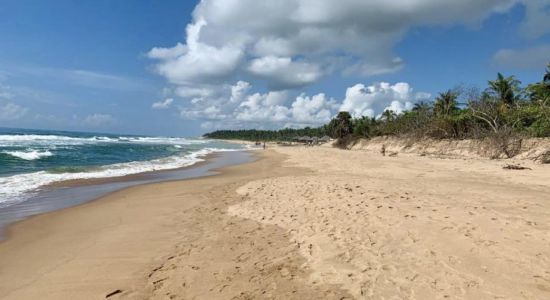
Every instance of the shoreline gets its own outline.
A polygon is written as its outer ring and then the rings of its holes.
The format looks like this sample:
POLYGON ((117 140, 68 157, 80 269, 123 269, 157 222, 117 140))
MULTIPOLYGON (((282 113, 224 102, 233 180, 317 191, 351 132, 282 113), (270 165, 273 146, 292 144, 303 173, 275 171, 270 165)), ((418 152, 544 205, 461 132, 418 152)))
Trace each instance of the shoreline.
MULTIPOLYGON (((264 253, 260 259, 251 260, 248 266, 253 272, 260 261, 267 265, 282 254, 291 261, 286 263, 297 271, 304 262, 296 250, 287 248, 287 232, 274 226, 259 226, 256 222, 229 216, 224 211, 229 205, 243 200, 234 191, 236 187, 252 180, 284 175, 288 168, 280 166, 285 156, 274 151, 254 153, 258 159, 252 162, 215 169, 218 175, 201 178, 148 184, 127 188, 84 204, 44 214, 13 224, 10 228, 10 238, 0 244, 0 299, 87 299, 91 298, 136 299, 164 299, 167 295, 156 295, 165 279, 155 279, 166 262, 176 258, 174 251, 178 252, 183 247, 191 247, 190 251, 194 254, 195 244, 212 235, 219 235, 221 244, 213 248, 211 244, 197 253, 208 253, 201 258, 211 263, 213 258, 222 264, 229 254, 235 256, 235 248, 246 251, 253 247, 259 253, 264 253), (232 234, 250 235, 252 231, 262 235, 242 240, 226 236, 228 227, 233 227, 232 234), (272 241, 266 241, 264 234, 268 235, 272 241), (214 258, 212 251, 219 255, 214 258), (272 242, 275 238, 277 247, 272 242)), ((313 295, 338 299, 348 294, 331 285, 305 289, 308 270, 300 270, 301 280, 279 287, 290 296, 313 295)), ((206 291, 203 284, 193 284, 199 291, 197 297, 209 293, 217 294, 224 289, 206 291)), ((227 289, 223 292, 235 293, 235 289, 227 289)), ((195 266, 189 265, 190 270, 199 270, 195 266)), ((220 265, 215 263, 213 267, 219 271, 220 265)), ((255 291, 259 297, 266 292, 255 291)), ((234 270, 233 266, 228 266, 227 271, 234 270)), ((243 288, 237 286, 243 296, 243 288)), ((308 172, 298 168, 299 173, 308 172)))
POLYGON ((195 167, 199 167, 203 165, 208 163, 208 161, 214 158, 219 157, 219 152, 210 153, 200 158, 202 160, 190 165, 172 169, 166 169, 154 171, 149 171, 140 173, 130 174, 122 176, 108 177, 95 178, 81 179, 72 179, 54 182, 43 187, 48 188, 66 188, 82 186, 89 185, 95 185, 107 183, 118 182, 122 182, 138 180, 145 179, 151 176, 153 176, 167 172, 170 172, 187 169, 195 167))
MULTIPOLYGON (((114 177, 67 180, 57 182, 43 186, 38 194, 26 200, 4 208, 0 208, 0 243, 9 238, 9 227, 13 224, 41 214, 81 205, 109 195, 120 190, 138 185, 160 182, 181 180, 212 175, 217 173, 211 170, 223 166, 232 164, 230 154, 226 152, 214 152, 202 157, 200 161, 191 165, 173 169, 153 171, 114 177)), ((235 164, 242 163, 248 159, 237 158, 235 164)), ((235 152, 248 153, 247 149, 235 152)))
MULTIPOLYGON (((60 217, 69 217, 78 212, 84 212, 92 208, 101 208, 101 207, 115 204, 124 195, 140 189, 147 189, 157 186, 175 184, 182 182, 189 182, 205 179, 200 177, 193 177, 195 178, 150 183, 146 183, 117 190, 110 193, 84 203, 54 211, 37 214, 9 225, 6 229, 7 239, 0 241, 0 269, 6 270, 4 266, 7 262, 6 260, 7 256, 5 252, 11 252, 21 245, 16 245, 12 249, 12 244, 32 244, 40 240, 41 233, 49 231, 47 227, 56 223, 56 219, 60 217)), ((10 299, 13 295, 12 293, 20 290, 20 287, 14 286, 1 279, 0 284, 0 299, 10 299)), ((220 168, 213 169, 214 175, 206 177, 206 180, 225 175, 226 169, 231 169, 232 165, 220 168)), ((41 293, 30 292, 37 297, 42 298, 61 299, 56 296, 48 297, 41 293)), ((152 255, 152 260, 143 264, 140 269, 147 265, 152 266, 157 259, 155 254, 152 255)), ((110 291, 105 290, 100 294, 94 294, 94 297, 99 298, 105 297, 110 291)), ((27 296, 15 296, 14 299, 28 299, 27 296)), ((5 272, 1 272, 0 279, 4 275, 10 275, 5 272)), ((236 165, 239 166, 244 166, 253 162, 236 165)), ((23 280, 26 278, 17 278, 16 281, 23 280)), ((26 248, 31 253, 35 250, 26 248)), ((66 249, 58 249, 62 251, 66 251, 66 249)), ((30 275, 35 272, 31 271, 30 275)), ((20 262, 24 264, 27 262, 20 262)), ((50 233, 55 234, 55 232, 50 233)))

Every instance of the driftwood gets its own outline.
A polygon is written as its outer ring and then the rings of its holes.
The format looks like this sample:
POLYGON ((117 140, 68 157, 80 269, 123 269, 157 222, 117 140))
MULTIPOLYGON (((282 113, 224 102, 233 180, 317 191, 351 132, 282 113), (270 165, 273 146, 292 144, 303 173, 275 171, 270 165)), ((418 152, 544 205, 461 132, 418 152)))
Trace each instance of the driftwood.
POLYGON ((514 170, 531 170, 531 168, 525 167, 519 165, 515 165, 509 164, 505 166, 504 165, 503 169, 514 170))
POLYGON ((391 154, 390 152, 388 156, 391 157, 395 157, 399 154, 396 152, 391 152, 391 154))

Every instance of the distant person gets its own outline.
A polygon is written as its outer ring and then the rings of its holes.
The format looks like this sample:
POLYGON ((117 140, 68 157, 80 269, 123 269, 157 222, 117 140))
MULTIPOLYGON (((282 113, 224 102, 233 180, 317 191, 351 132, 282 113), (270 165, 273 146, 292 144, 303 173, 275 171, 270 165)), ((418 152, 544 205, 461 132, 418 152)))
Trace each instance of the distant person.
POLYGON ((380 153, 381 151, 381 153, 384 157, 386 153, 386 148, 384 144, 383 144, 380 153))
POLYGON ((263 147, 264 151, 266 148, 266 144, 267 143, 263 142, 263 147))

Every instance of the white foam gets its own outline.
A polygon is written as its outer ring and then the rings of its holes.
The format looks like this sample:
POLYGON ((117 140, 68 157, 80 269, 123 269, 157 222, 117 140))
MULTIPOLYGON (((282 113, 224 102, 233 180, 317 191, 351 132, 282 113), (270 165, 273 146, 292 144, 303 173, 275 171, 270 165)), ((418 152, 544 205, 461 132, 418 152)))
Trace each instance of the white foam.
POLYGON ((198 151, 185 155, 179 155, 147 161, 139 161, 101 166, 94 170, 89 172, 67 173, 50 173, 43 171, 31 173, 20 174, 7 177, 0 177, 0 207, 7 206, 17 202, 22 202, 39 190, 43 186, 62 181, 81 179, 104 178, 123 176, 147 172, 174 169, 192 165, 200 161, 204 161, 203 157, 213 152, 236 151, 240 149, 205 148, 198 151))
POLYGON ((12 156, 15 157, 26 160, 36 160, 40 159, 44 157, 48 157, 53 156, 53 153, 49 151, 44 151, 34 150, 30 149, 32 150, 22 151, 5 151, 1 152, 12 156))
POLYGON ((0 146, 10 146, 33 145, 78 145, 94 143, 121 143, 162 144, 187 145, 208 143, 208 140, 202 140, 171 137, 145 137, 123 136, 117 137, 95 136, 87 138, 63 136, 57 135, 0 135, 0 146))

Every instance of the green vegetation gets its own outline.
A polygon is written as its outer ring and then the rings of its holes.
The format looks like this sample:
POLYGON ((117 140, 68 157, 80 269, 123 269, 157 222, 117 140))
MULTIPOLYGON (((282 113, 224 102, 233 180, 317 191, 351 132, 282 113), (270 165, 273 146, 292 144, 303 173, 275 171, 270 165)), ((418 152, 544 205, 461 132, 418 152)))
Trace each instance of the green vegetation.
POLYGON ((550 65, 549 63, 542 81, 521 88, 521 82, 513 76, 505 76, 499 73, 496 79, 489 81, 486 89, 482 91, 475 89, 456 88, 440 93, 433 102, 421 102, 416 104, 412 110, 398 114, 389 110, 384 111, 378 118, 361 117, 353 119, 348 112, 341 112, 327 124, 318 128, 270 130, 229 130, 217 131, 204 135, 209 138, 253 140, 280 141, 291 140, 297 136, 321 136, 326 135, 339 139, 341 144, 347 144, 350 140, 358 138, 371 138, 377 136, 393 136, 424 137, 442 139, 493 138, 508 156, 512 155, 507 148, 511 144, 510 140, 525 137, 550 137, 550 65))
POLYGON ((323 127, 313 128, 308 127, 301 129, 292 129, 288 128, 279 130, 257 130, 253 129, 249 130, 220 130, 205 134, 203 137, 217 139, 237 140, 256 141, 290 141, 299 136, 321 137, 325 135, 330 135, 323 125, 323 127))

